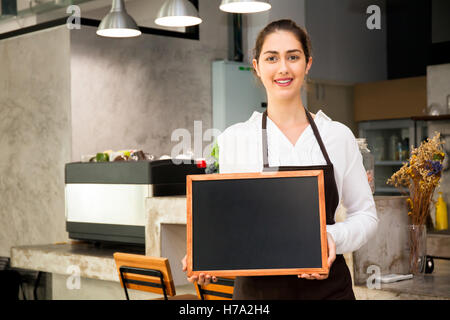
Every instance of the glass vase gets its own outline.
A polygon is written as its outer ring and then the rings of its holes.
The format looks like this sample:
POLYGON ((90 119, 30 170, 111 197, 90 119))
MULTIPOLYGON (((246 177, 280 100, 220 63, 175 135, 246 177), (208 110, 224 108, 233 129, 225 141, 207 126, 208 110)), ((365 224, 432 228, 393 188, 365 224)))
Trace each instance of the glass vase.
POLYGON ((426 243, 427 239, 426 234, 426 225, 408 225, 408 229, 409 259, 409 265, 410 273, 415 274, 421 274, 425 272, 426 254, 426 243))

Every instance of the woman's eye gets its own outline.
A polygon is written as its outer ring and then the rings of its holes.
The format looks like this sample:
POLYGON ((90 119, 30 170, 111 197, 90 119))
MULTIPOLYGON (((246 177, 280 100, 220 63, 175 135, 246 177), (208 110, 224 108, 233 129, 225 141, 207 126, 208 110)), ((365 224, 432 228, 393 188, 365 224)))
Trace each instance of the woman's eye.
POLYGON ((275 56, 269 56, 266 60, 266 61, 273 62, 277 60, 277 57, 275 56))
POLYGON ((300 59, 300 57, 295 55, 293 55, 288 58, 291 60, 296 60, 300 59))

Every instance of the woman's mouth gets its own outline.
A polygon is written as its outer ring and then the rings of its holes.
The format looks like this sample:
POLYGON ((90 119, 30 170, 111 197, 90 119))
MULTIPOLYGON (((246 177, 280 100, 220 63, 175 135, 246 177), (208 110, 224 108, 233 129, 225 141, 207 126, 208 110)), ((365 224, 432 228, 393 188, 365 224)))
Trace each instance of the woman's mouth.
POLYGON ((284 87, 289 86, 293 80, 292 78, 284 78, 280 79, 276 79, 274 82, 278 85, 284 87))

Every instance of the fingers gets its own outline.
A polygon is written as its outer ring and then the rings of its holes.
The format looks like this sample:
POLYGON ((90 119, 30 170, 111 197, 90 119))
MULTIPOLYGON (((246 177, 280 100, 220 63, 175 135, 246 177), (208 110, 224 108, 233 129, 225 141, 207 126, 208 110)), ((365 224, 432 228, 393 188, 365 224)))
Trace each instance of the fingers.
POLYGON ((315 278, 313 279, 320 280, 324 280, 328 278, 328 274, 318 274, 316 273, 311 275, 315 278))
POLYGON ((207 285, 211 283, 212 282, 217 282, 217 277, 213 276, 212 276, 208 274, 201 273, 198 278, 198 284, 201 285, 207 285))
POLYGON ((181 259, 182 265, 182 271, 185 272, 187 271, 187 256, 186 254, 182 260, 181 259))
POLYGON ((206 275, 202 273, 201 273, 199 277, 199 279, 198 283, 201 285, 206 285, 210 284, 211 278, 211 276, 207 274, 206 275))
MULTIPOLYGON (((213 282, 217 282, 217 277, 202 273, 199 275, 194 275, 186 279, 191 283, 199 282, 197 283, 200 285, 207 285, 211 283, 211 281, 213 282)), ((182 271, 185 272, 187 271, 187 256, 186 254, 182 260, 181 259, 182 267, 182 271)))
POLYGON ((322 274, 315 273, 311 274, 302 274, 298 275, 298 279, 299 278, 310 280, 324 280, 328 278, 328 274, 322 274))
MULTIPOLYGON (((336 245, 333 238, 331 234, 327 233, 328 254, 328 256, 327 262, 329 269, 330 269, 332 265, 336 258, 336 245)), ((311 274, 302 274, 298 275, 298 279, 299 278, 310 280, 324 280, 328 278, 329 274, 322 274, 315 273, 311 274)))
POLYGON ((198 276, 197 276, 193 275, 195 276, 189 277, 186 279, 191 283, 196 283, 194 282, 198 281, 198 276))
POLYGON ((331 268, 331 266, 335 260, 336 258, 336 245, 332 236, 330 235, 332 234, 327 233, 328 251, 328 267, 331 268))
POLYGON ((191 277, 189 277, 187 278, 189 282, 193 283, 198 282, 199 285, 207 285, 211 283, 212 282, 217 282, 217 277, 202 273, 198 275, 199 276, 194 275, 191 277))

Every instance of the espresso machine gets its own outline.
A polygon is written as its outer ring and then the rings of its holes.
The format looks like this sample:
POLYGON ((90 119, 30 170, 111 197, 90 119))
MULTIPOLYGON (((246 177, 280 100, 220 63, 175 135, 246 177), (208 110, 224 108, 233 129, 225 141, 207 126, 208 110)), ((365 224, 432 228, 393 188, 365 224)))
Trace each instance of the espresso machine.
POLYGON ((96 242, 109 242, 136 245, 145 245, 145 231, 146 201, 150 198, 186 194, 186 175, 206 173, 204 163, 193 160, 184 160, 180 163, 172 161, 172 158, 162 160, 121 161, 105 162, 74 162, 65 164, 65 205, 66 229, 71 239, 84 240, 96 242))

